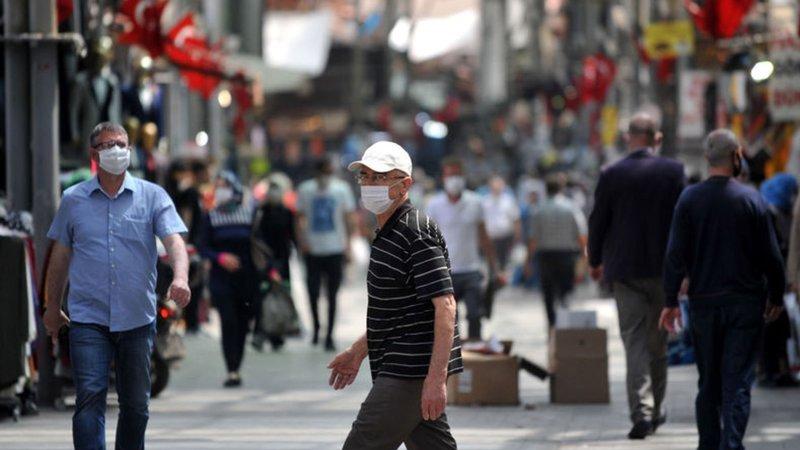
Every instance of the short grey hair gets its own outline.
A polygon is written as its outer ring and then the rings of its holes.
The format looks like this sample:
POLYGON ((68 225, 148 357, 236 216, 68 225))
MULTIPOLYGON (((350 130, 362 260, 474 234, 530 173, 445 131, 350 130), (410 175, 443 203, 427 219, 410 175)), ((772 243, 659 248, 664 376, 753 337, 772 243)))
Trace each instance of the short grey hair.
POLYGON ((128 136, 127 132, 123 126, 119 124, 112 122, 106 121, 108 122, 102 122, 95 126, 90 136, 89 141, 90 144, 93 148, 96 144, 96 140, 100 135, 104 133, 108 133, 125 136, 126 141, 128 141, 128 136))
POLYGON ((706 138, 703 145, 705 155, 711 167, 720 167, 729 166, 733 164, 731 156, 741 147, 739 141, 735 134, 730 129, 718 129, 711 132, 706 138))

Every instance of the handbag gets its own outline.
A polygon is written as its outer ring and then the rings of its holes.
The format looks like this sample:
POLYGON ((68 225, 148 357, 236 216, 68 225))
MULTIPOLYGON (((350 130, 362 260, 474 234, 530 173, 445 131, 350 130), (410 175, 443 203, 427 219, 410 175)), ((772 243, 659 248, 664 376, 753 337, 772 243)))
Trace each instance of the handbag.
POLYGON ((293 337, 300 336, 301 330, 299 317, 288 288, 288 284, 266 281, 262 283, 262 292, 260 326, 260 331, 268 336, 286 336, 293 337))

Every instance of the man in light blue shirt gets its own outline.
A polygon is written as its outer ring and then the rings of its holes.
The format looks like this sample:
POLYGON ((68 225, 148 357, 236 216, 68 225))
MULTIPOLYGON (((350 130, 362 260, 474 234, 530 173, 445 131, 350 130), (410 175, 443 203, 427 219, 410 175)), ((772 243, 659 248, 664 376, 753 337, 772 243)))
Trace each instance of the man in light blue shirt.
POLYGON ((150 385, 150 360, 155 332, 156 302, 156 236, 163 240, 175 274, 168 294, 183 308, 189 303, 190 292, 187 282, 188 257, 181 234, 187 231, 168 195, 161 187, 134 177, 126 172, 130 159, 128 136, 121 126, 106 121, 95 128, 90 138, 90 157, 100 165, 97 176, 65 191, 58 211, 47 236, 54 241, 47 272, 45 294, 46 310, 44 318, 45 326, 54 339, 62 326, 69 325, 70 355, 77 394, 73 426, 73 441, 76 449, 105 449, 105 413, 110 363, 114 359, 120 410, 115 448, 142 449, 147 422, 150 385), (68 316, 60 309, 67 276, 69 281, 68 316))

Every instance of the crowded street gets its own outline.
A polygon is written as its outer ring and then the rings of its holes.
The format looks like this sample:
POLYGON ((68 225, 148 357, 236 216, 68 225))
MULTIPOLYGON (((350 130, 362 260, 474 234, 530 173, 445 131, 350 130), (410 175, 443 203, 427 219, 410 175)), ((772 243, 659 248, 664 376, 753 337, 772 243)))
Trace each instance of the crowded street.
POLYGON ((0 400, 0 450, 294 449, 389 450, 525 449, 688 450, 800 449, 800 2, 793 0, 4 0, 0 2, 0 400))
MULTIPOLYGON (((370 385, 366 371, 347 391, 335 392, 327 385, 329 354, 310 346, 306 339, 291 340, 280 353, 248 354, 243 368, 244 387, 238 391, 222 390, 216 380, 222 376, 218 328, 210 323, 200 334, 187 340, 188 356, 175 372, 167 390, 152 402, 148 449, 223 449, 325 450, 338 447, 370 385)), ((548 385, 524 373, 520 374, 520 406, 452 407, 448 409, 460 448, 468 450, 495 450, 652 449, 675 450, 696 448, 693 414, 696 370, 692 365, 671 368, 669 373, 668 404, 669 423, 652 439, 642 443, 624 440, 625 425, 618 418, 624 415, 624 355, 618 338, 616 313, 610 299, 598 299, 593 285, 581 287, 575 307, 598 309, 600 325, 609 330, 611 405, 554 405, 549 403, 548 385)), ((487 324, 487 333, 514 340, 514 352, 542 362, 548 354, 544 330, 546 323, 540 295, 518 289, 507 289, 497 301, 496 318, 487 324)), ((788 450, 800 447, 800 403, 795 392, 754 389, 753 410, 746 448, 757 450, 788 450)), ((0 424, 0 448, 26 450, 68 450, 70 412, 48 411, 39 417, 16 424, 0 424)), ((366 307, 362 268, 352 267, 342 294, 342 312, 339 340, 346 343, 363 332, 366 307)), ((309 318, 301 288, 297 295, 302 317, 309 318)), ((113 406, 106 426, 113 431, 116 420, 113 406)))

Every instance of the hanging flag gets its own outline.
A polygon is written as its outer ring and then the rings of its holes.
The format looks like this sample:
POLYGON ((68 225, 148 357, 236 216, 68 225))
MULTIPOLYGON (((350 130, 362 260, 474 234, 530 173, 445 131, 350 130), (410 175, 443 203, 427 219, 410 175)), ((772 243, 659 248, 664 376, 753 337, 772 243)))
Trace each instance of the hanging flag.
POLYGON ((148 51, 151 57, 155 58, 162 55, 164 51, 164 44, 161 27, 161 19, 169 0, 123 0, 118 10, 117 21, 123 26, 123 31, 119 38, 120 44, 135 45, 142 47, 148 51))
POLYGON ((716 39, 721 39, 733 37, 739 29, 745 17, 754 4, 754 0, 706 0, 702 6, 699 5, 692 0, 684 0, 684 4, 698 29, 708 35, 716 39))
POLYGON ((212 51, 205 37, 196 26, 194 14, 188 12, 182 19, 178 21, 168 34, 164 48, 165 54, 170 61, 177 66, 189 89, 198 92, 206 99, 210 98, 224 76, 222 70, 219 56, 212 51))

